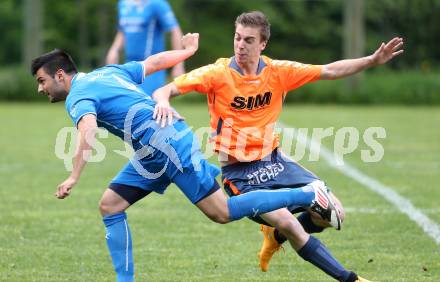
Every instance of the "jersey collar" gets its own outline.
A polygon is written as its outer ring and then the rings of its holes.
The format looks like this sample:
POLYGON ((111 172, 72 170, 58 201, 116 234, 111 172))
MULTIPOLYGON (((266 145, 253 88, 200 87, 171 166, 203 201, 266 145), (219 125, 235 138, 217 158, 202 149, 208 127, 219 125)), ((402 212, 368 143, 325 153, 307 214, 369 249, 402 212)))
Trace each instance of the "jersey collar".
MULTIPOLYGON (((229 67, 230 67, 238 72, 242 75, 244 76, 244 74, 242 70, 239 66, 236 61, 235 56, 233 56, 229 65, 229 67)), ((266 64, 262 58, 260 57, 259 59, 257 71, 256 75, 259 75, 266 65, 266 64)))

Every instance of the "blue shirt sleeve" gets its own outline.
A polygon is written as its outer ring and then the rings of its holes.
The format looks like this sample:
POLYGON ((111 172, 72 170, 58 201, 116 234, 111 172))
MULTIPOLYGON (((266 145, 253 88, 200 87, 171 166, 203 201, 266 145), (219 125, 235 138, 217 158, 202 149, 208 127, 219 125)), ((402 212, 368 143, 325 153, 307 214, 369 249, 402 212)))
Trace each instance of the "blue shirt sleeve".
POLYGON ((168 31, 178 26, 178 23, 173 11, 171 7, 167 1, 161 0, 159 0, 155 2, 155 11, 159 24, 163 30, 168 31))
POLYGON ((84 115, 89 114, 93 114, 97 117, 96 106, 96 101, 95 101, 91 99, 82 99, 70 103, 66 105, 67 110, 70 117, 74 123, 77 128, 79 122, 84 115))
POLYGON ((143 62, 139 61, 133 61, 122 65, 118 65, 121 69, 125 70, 129 75, 132 81, 138 84, 142 84, 144 79, 144 66, 143 62))

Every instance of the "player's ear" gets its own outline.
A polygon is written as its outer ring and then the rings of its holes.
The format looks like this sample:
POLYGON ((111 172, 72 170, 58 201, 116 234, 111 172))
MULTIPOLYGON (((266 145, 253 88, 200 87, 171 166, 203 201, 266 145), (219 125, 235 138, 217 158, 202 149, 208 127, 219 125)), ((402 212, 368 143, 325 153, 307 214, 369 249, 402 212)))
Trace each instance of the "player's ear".
POLYGON ((58 69, 55 74, 55 78, 57 78, 59 80, 63 80, 64 78, 64 71, 62 69, 58 69))
POLYGON ((260 49, 262 51, 264 51, 265 47, 266 49, 267 41, 263 41, 261 44, 260 49))

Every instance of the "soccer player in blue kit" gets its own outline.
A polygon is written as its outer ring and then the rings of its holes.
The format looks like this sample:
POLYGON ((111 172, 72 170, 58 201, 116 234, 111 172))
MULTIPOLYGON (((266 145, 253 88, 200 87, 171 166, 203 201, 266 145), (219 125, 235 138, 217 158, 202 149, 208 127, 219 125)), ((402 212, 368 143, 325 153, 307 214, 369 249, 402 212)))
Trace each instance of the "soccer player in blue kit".
POLYGON ((257 191, 230 198, 225 196, 215 179, 220 170, 206 161, 192 132, 182 120, 178 120, 163 128, 154 119, 155 102, 139 87, 145 77, 156 71, 170 67, 193 55, 198 48, 198 34, 187 34, 182 39, 183 50, 165 51, 149 57, 145 61, 127 63, 123 65, 109 65, 86 74, 77 72, 74 62, 66 52, 57 49, 42 55, 32 61, 31 71, 38 83, 38 92, 47 96, 52 103, 65 100, 66 110, 79 131, 73 169, 69 177, 57 187, 56 198, 63 199, 71 194, 72 188, 76 185, 92 151, 97 127, 101 126, 130 144, 135 152, 133 157, 111 182, 103 194, 99 206, 106 230, 106 240, 118 281, 134 281, 134 272, 131 235, 125 210, 130 206, 153 191, 162 194, 170 183, 175 183, 188 199, 213 221, 219 223, 226 223, 246 216, 253 217, 266 212, 293 205, 310 208, 320 213, 322 217, 335 226, 341 224, 338 212, 326 190, 310 185, 297 189, 281 189, 274 191, 257 191))
MULTIPOLYGON (((136 61, 141 61, 151 55, 161 52, 165 50, 165 46, 164 33, 170 33, 170 41, 172 49, 178 50, 182 48, 180 40, 182 36, 181 30, 172 9, 166 0, 120 0, 117 7, 118 17, 118 30, 106 58, 106 64, 115 64, 119 63, 119 51, 124 48, 125 54, 125 62, 136 61)), ((142 85, 143 90, 150 95, 158 88, 164 85, 166 81, 166 70, 160 70, 146 77, 142 85)), ((172 76, 175 77, 184 73, 184 67, 182 62, 172 68, 172 76)))

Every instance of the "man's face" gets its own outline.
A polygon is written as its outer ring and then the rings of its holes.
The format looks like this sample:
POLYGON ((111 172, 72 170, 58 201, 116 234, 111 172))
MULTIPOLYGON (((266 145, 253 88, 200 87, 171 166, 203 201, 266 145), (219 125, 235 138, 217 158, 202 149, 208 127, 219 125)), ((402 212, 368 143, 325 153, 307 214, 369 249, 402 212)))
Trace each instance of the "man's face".
POLYGON ((260 29, 256 27, 246 26, 239 24, 236 27, 234 41, 234 48, 235 56, 237 63, 244 65, 254 62, 258 61, 259 58, 266 45, 265 41, 261 42, 260 29))
POLYGON ((65 100, 68 94, 65 88, 64 81, 64 71, 60 70, 56 72, 54 77, 50 76, 42 67, 36 73, 35 77, 38 83, 38 92, 48 97, 50 102, 53 103, 65 100))

